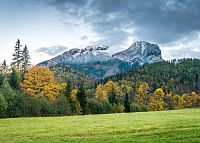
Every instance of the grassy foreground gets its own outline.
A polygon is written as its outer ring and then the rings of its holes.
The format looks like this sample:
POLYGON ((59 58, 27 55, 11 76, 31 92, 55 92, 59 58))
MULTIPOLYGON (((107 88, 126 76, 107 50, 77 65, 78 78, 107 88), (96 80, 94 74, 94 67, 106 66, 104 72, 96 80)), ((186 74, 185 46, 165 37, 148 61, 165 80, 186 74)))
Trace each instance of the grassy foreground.
POLYGON ((130 113, 99 115, 74 116, 62 117, 56 117, 22 118, 4 119, 0 119, 0 142, 3 143, 23 143, 21 142, 30 143, 50 143, 57 142, 55 143, 70 142, 114 142, 120 142, 153 143, 159 142, 162 143, 170 143, 174 142, 181 143, 196 143, 200 142, 200 108, 196 109, 189 109, 169 111, 156 112, 136 113, 130 113))

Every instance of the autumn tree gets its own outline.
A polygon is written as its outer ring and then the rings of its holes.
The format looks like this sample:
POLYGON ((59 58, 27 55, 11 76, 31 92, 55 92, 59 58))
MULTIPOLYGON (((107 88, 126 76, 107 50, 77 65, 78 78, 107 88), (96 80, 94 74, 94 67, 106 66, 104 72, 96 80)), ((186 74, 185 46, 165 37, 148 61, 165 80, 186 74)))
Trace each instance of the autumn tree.
POLYGON ((164 109, 164 104, 163 99, 165 94, 164 93, 162 89, 163 88, 160 88, 156 89, 152 95, 150 95, 148 105, 150 109, 150 110, 155 111, 160 111, 164 109))
POLYGON ((191 99, 189 94, 186 93, 182 95, 183 102, 183 106, 187 108, 191 107, 192 106, 191 99))
POLYGON ((21 84, 21 89, 33 96, 46 96, 49 100, 54 101, 60 94, 61 86, 55 82, 57 81, 54 80, 54 76, 53 74, 48 67, 36 66, 32 68, 28 70, 29 71, 25 74, 24 79, 21 84))
POLYGON ((198 100, 199 96, 194 92, 192 92, 190 98, 191 96, 190 100, 191 98, 191 107, 197 107, 198 105, 198 100))
POLYGON ((12 65, 18 72, 20 69, 20 68, 22 57, 22 52, 21 48, 22 44, 21 46, 19 38, 16 43, 13 55, 13 60, 12 65))
POLYGON ((170 110, 172 110, 174 108, 173 104, 174 106, 173 101, 173 96, 170 92, 169 94, 166 94, 164 98, 164 105, 165 109, 170 110))
POLYGON ((148 84, 149 83, 143 82, 143 84, 142 82, 137 90, 137 92, 134 98, 134 101, 139 104, 142 105, 142 104, 146 105, 147 103, 148 97, 148 93, 150 88, 148 84))
POLYGON ((72 115, 79 115, 81 111, 80 112, 81 108, 80 104, 77 98, 78 89, 73 89, 71 92, 70 100, 70 104, 72 113, 72 115))
POLYGON ((123 96, 123 93, 121 88, 118 83, 111 81, 109 81, 104 85, 101 84, 97 86, 95 94, 97 99, 99 99, 101 101, 108 101, 110 97, 110 95, 114 95, 117 97, 111 97, 114 98, 118 99, 123 96))
POLYGON ((184 106, 184 101, 182 97, 179 95, 177 94, 173 96, 173 100, 174 102, 173 103, 175 104, 173 105, 175 109, 182 109, 184 106))

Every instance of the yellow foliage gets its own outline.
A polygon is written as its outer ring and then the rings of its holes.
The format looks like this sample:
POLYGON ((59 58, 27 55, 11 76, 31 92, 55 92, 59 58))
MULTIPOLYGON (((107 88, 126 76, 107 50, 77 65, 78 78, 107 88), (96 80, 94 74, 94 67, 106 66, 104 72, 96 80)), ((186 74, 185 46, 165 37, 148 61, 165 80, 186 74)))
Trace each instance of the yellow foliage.
POLYGON ((76 96, 78 92, 78 89, 73 89, 71 92, 71 101, 74 101, 78 98, 76 96))
POLYGON ((136 103, 141 104, 145 104, 143 105, 147 104, 147 102, 148 92, 150 88, 148 84, 149 83, 143 82, 139 87, 136 94, 134 99, 136 103))
POLYGON ((182 97, 184 102, 183 105, 184 103, 184 107, 191 107, 192 105, 190 97, 190 95, 185 93, 185 94, 182 95, 182 97))
POLYGON ((29 71, 25 74, 24 79, 20 85, 21 89, 33 96, 44 96, 48 97, 49 100, 53 101, 59 96, 60 92, 60 91, 64 85, 65 84, 62 84, 60 85, 55 82, 53 73, 48 67, 36 66, 28 70, 29 71))
POLYGON ((164 109, 164 103, 163 99, 165 94, 164 93, 162 89, 163 88, 157 88, 159 89, 155 89, 157 90, 150 96, 148 105, 150 109, 150 110, 155 111, 160 111, 164 109))
POLYGON ((97 86, 95 94, 97 99, 102 100, 100 101, 104 101, 108 100, 108 94, 111 92, 112 88, 118 97, 123 96, 123 93, 121 88, 118 83, 111 81, 109 81, 104 85, 101 84, 97 86))
POLYGON ((198 102, 199 98, 198 100, 199 96, 194 92, 191 93, 191 99, 190 97, 191 101, 191 107, 197 107, 198 106, 198 102))
POLYGON ((175 95, 174 97, 173 95, 174 107, 176 109, 182 109, 184 106, 184 102, 183 97, 179 96, 180 95, 175 95))

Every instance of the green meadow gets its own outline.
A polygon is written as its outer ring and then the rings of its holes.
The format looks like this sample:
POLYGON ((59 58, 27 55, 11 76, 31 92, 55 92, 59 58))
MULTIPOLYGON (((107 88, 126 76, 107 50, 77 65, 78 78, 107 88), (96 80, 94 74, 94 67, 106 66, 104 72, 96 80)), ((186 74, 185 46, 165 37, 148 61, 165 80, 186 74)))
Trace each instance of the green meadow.
POLYGON ((124 143, 128 142, 143 143, 196 143, 200 142, 200 107, 195 109, 188 109, 168 111, 148 112, 127 113, 115 114, 88 115, 82 116, 74 116, 52 117, 20 118, 0 119, 0 143, 48 143, 83 142, 87 143, 94 142, 114 142, 112 143, 120 142, 124 143))

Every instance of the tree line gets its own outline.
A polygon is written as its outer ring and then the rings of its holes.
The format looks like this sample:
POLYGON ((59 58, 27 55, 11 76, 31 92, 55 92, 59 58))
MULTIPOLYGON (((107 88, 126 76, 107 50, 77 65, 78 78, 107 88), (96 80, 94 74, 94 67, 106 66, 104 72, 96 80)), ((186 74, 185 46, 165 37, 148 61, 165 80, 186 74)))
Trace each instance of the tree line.
POLYGON ((22 46, 19 39, 17 41, 14 50, 12 62, 9 67, 4 59, 0 69, 0 118, 9 117, 40 116, 80 115, 91 114, 100 114, 115 113, 130 112, 153 111, 169 110, 185 108, 192 108, 200 106, 200 98, 199 94, 200 90, 199 78, 200 74, 200 60, 194 59, 187 59, 168 61, 164 61, 142 66, 140 68, 131 70, 125 73, 119 74, 100 80, 96 80, 96 85, 94 79, 84 77, 79 73, 67 66, 59 65, 54 67, 32 66, 31 65, 29 52, 26 44, 22 50, 22 46), (79 74, 76 79, 71 78, 77 74, 79 74))

